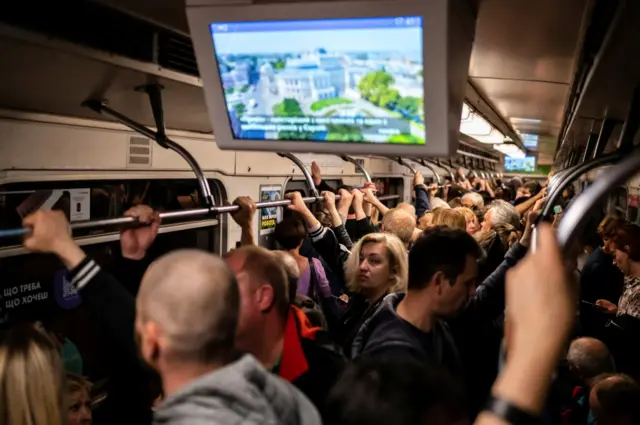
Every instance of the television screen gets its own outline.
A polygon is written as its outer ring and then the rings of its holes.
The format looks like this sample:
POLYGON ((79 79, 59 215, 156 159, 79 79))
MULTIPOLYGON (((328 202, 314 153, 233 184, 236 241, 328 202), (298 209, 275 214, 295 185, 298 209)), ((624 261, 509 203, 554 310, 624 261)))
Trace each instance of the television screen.
POLYGON ((424 145, 426 139, 424 105, 423 62, 423 18, 419 16, 400 16, 396 17, 235 22, 214 22, 209 25, 230 125, 234 139, 251 140, 374 143, 424 145))
POLYGON ((506 172, 535 172, 536 164, 536 158, 533 156, 528 156, 521 158, 512 157, 506 156, 504 159, 504 168, 506 172))
POLYGON ((538 143, 538 135, 532 134, 522 134, 522 138, 523 142, 525 148, 534 150, 537 149, 538 143))

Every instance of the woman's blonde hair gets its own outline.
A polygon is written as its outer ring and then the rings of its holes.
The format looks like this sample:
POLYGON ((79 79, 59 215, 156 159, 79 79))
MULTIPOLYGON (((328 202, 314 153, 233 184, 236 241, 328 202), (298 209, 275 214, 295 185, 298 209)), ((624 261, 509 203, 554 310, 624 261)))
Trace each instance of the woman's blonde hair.
POLYGON ((72 373, 66 372, 66 385, 67 393, 70 394, 80 391, 86 391, 90 395, 93 384, 87 379, 81 376, 72 373))
POLYGON ((347 288, 352 292, 360 292, 359 277, 359 268, 361 261, 361 252, 364 245, 372 243, 381 243, 385 246, 391 271, 394 275, 394 281, 389 288, 389 292, 394 292, 405 291, 408 278, 408 257, 406 248, 402 241, 395 235, 388 233, 370 233, 361 238, 353 247, 350 255, 346 263, 347 288))
POLYGON ((0 338, 0 423, 15 425, 62 425, 65 410, 63 406, 63 375, 60 356, 55 346, 48 336, 33 326, 23 325, 12 329, 0 338))
POLYGON ((450 228, 456 228, 466 230, 466 219, 463 213, 457 211, 453 209, 444 209, 434 216, 433 226, 446 226, 450 228))
POLYGON ((466 207, 457 207, 452 210, 462 213, 467 221, 472 220, 475 218, 477 219, 477 217, 475 213, 470 208, 466 207))

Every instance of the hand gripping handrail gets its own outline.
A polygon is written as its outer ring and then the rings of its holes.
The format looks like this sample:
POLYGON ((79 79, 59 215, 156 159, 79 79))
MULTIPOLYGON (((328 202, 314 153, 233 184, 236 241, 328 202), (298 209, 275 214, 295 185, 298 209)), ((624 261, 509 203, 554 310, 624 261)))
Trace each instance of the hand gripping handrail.
POLYGON ((586 225, 590 217, 589 213, 592 207, 605 199, 613 188, 623 183, 630 178, 640 170, 640 149, 635 149, 633 153, 628 156, 614 167, 610 167, 608 170, 580 195, 576 199, 569 208, 560 222, 557 231, 558 240, 565 254, 571 253, 571 249, 586 225))
MULTIPOLYGON (((241 208, 237 205, 229 205, 227 206, 217 206, 209 208, 200 208, 163 212, 159 213, 160 220, 189 219, 195 219, 212 214, 233 213, 241 208)), ((137 219, 132 217, 120 217, 116 218, 82 221, 71 223, 70 226, 71 230, 88 229, 95 229, 111 227, 132 226, 139 225, 137 219)), ((13 229, 0 229, 0 238, 7 238, 24 236, 30 232, 30 228, 15 228, 13 229)), ((256 203, 257 209, 288 206, 292 201, 285 199, 285 200, 261 202, 256 203)), ((377 197, 381 201, 399 199, 400 195, 395 194, 377 197)), ((323 198, 312 196, 303 198, 304 203, 313 203, 318 202, 323 198)), ((340 200, 340 195, 336 195, 336 200, 340 200)))

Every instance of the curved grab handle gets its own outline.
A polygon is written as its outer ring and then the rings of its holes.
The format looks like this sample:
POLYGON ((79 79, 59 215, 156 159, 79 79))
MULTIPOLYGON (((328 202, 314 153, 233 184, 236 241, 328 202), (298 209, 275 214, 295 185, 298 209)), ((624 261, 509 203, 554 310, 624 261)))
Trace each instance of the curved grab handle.
POLYGON ((356 160, 355 159, 345 155, 341 155, 340 157, 343 161, 352 163, 364 176, 367 182, 372 182, 371 176, 370 175, 366 169, 356 160))
POLYGON ((605 199, 613 188, 621 184, 630 178, 640 170, 640 150, 636 149, 631 155, 615 166, 606 171, 605 175, 599 178, 577 198, 566 212, 559 225, 557 231, 558 240, 563 249, 566 254, 570 252, 571 248, 584 228, 589 219, 589 212, 593 206, 605 199))
POLYGON ((399 164, 407 168, 411 171, 413 175, 417 174, 417 170, 402 158, 398 156, 397 160, 398 164, 399 164))
POLYGON ((290 153, 276 153, 281 157, 287 158, 293 162, 302 172, 309 190, 313 197, 320 198, 319 193, 316 188, 311 174, 307 168, 298 157, 290 153))
POLYGON ((551 212, 556 201, 568 185, 572 183, 575 179, 597 167, 618 161, 623 156, 620 152, 615 152, 610 154, 602 156, 591 161, 583 163, 568 170, 566 174, 561 177, 557 184, 551 190, 543 207, 542 212, 537 220, 536 224, 550 217, 551 212))
POLYGON ((139 133, 155 141, 162 147, 172 150, 181 156, 189 165, 195 173, 199 186, 202 197, 207 207, 212 207, 216 205, 215 200, 212 194, 208 181, 204 175, 203 171, 194 157, 182 146, 166 137, 163 130, 158 132, 154 131, 118 112, 106 106, 102 101, 91 99, 82 103, 82 106, 86 107, 100 114, 110 116, 122 124, 139 133))
POLYGON ((453 173, 450 169, 443 165, 441 163, 439 160, 435 161, 428 158, 426 158, 423 160, 434 165, 446 171, 450 176, 451 182, 455 184, 455 177, 453 173))
POLYGON ((441 179, 439 175, 430 163, 426 162, 423 158, 419 160, 413 160, 431 171, 434 176, 438 185, 441 185, 441 179))

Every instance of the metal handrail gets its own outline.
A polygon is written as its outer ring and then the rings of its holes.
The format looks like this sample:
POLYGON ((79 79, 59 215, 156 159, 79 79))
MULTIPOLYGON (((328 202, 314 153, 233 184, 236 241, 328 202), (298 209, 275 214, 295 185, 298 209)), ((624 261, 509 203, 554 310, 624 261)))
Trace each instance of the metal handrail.
MULTIPOLYGON (((239 210, 241 206, 235 205, 229 205, 227 206, 217 206, 209 208, 200 208, 163 212, 159 213, 160 219, 165 220, 191 218, 201 217, 213 214, 231 213, 239 210)), ((119 217, 115 218, 74 222, 69 225, 72 230, 106 228, 107 227, 115 227, 140 224, 135 217, 119 217)), ((25 235, 30 232, 30 228, 16 228, 14 229, 0 229, 0 238, 17 237, 25 235)), ((284 207, 292 204, 289 199, 275 201, 257 202, 256 205, 257 209, 280 207, 284 207)), ((322 197, 311 196, 302 198, 305 203, 313 203, 323 201, 322 197)), ((399 199, 400 195, 395 194, 377 197, 381 201, 399 199)), ((335 195, 336 200, 340 200, 340 195, 335 195)))
POLYGON ((398 164, 407 168, 411 171, 413 175, 416 175, 417 174, 417 170, 411 165, 402 158, 398 156, 397 160, 398 164))
POLYGON ((614 163, 621 159, 624 155, 618 151, 610 154, 602 156, 598 158, 568 169, 566 173, 551 190, 547 197, 538 221, 544 220, 550 216, 555 203, 566 187, 582 175, 598 167, 612 163, 614 163))
POLYGON ((427 162, 423 159, 416 160, 414 159, 413 161, 426 168, 430 170, 434 176, 438 185, 441 185, 441 179, 439 175, 435 170, 431 164, 427 162))
POLYGON ((627 155, 626 158, 609 169, 580 195, 575 200, 566 212, 557 229, 557 234, 558 240, 563 249, 566 254, 570 253, 573 245, 578 239, 590 217, 589 212, 593 206, 605 199, 613 188, 621 184, 630 178, 640 170, 640 149, 636 149, 631 155, 627 155))
POLYGON ((343 161, 352 163, 361 174, 363 174, 367 182, 372 182, 371 176, 370 175, 363 165, 361 165, 358 161, 351 157, 344 155, 340 155, 340 157, 343 161))
POLYGON ((160 130, 156 132, 116 111, 108 107, 102 102, 98 100, 87 100, 81 105, 98 113, 110 116, 122 124, 143 135, 155 141, 162 147, 172 150, 180 155, 189 165, 196 175, 200 190, 200 193, 204 201, 206 206, 213 207, 216 203, 207 180, 203 171, 193 156, 185 149, 182 146, 168 138, 164 133, 164 129, 160 130))
POLYGON ((311 174, 307 168, 299 158, 294 155, 290 153, 278 153, 279 156, 286 158, 292 161, 301 171, 305 179, 308 188, 312 196, 316 197, 320 196, 316 188, 311 174))

